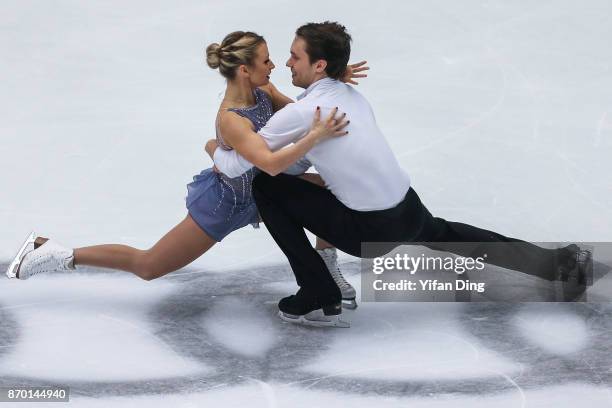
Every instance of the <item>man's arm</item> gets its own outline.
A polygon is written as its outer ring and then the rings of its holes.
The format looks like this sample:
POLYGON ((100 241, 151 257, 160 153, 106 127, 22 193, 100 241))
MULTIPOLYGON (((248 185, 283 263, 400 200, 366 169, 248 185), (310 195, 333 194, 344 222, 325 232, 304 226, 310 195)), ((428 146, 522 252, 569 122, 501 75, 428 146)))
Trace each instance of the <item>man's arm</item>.
MULTIPOLYGON (((310 127, 310 123, 306 123, 299 111, 292 106, 288 106, 273 115, 265 126, 258 132, 258 136, 251 138, 262 140, 266 143, 270 150, 275 151, 289 144, 294 142, 307 133, 310 127)), ((213 161, 218 170, 230 177, 236 177, 250 169, 254 165, 246 158, 241 156, 237 150, 230 150, 216 149, 214 153, 213 161)), ((230 139, 229 141, 235 149, 237 148, 230 139)), ((247 133, 253 133, 252 129, 248 129, 247 133)), ((222 128, 222 134, 225 134, 222 128)))

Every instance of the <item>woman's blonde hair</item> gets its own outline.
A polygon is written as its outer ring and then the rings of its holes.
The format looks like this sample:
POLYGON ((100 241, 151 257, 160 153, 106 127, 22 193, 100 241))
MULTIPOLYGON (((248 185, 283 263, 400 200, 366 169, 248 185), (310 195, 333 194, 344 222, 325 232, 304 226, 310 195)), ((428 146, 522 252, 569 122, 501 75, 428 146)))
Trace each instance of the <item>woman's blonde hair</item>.
POLYGON ((213 69, 219 68, 221 75, 230 80, 235 78, 236 72, 236 68, 242 65, 252 65, 256 56, 256 48, 265 41, 263 37, 253 32, 236 31, 229 34, 224 38, 221 44, 215 43, 210 44, 206 49, 206 60, 209 67, 213 69))

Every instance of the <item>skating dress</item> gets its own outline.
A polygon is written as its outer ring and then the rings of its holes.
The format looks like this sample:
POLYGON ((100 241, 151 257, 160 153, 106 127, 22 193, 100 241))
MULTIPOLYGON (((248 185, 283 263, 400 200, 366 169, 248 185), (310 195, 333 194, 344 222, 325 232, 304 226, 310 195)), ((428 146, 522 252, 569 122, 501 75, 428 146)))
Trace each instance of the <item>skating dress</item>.
MULTIPOLYGON (((220 241, 231 232, 250 224, 256 226, 259 220, 258 212, 252 194, 252 180, 260 171, 254 167, 238 177, 230 178, 221 173, 216 173, 210 168, 193 177, 193 182, 187 185, 186 205, 189 213, 196 223, 213 239, 220 241)), ((268 95, 259 89, 254 89, 255 105, 245 108, 233 108, 227 109, 250 120, 253 124, 256 132, 262 128, 274 113, 271 101, 268 95)), ((216 130, 216 139, 220 149, 231 150, 231 148, 224 142, 217 123, 216 130)))

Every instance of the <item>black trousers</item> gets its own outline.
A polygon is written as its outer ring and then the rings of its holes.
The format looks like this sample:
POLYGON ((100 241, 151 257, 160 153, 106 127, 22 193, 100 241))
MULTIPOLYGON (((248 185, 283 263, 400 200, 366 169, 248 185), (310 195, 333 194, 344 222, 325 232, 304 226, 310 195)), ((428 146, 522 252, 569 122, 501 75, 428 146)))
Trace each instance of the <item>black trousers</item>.
MULTIPOLYGON (((443 250, 463 256, 477 257, 482 252, 487 253, 486 262, 506 268, 516 270, 550 280, 554 279, 554 267, 559 260, 560 250, 542 248, 532 244, 469 225, 433 217, 420 200, 416 192, 411 187, 404 199, 394 208, 376 211, 356 211, 345 206, 328 190, 297 177, 282 174, 273 177, 261 172, 253 181, 253 193, 261 216, 273 238, 287 257, 300 287, 318 297, 324 304, 338 301, 341 297, 339 290, 321 258, 308 240, 304 228, 335 246, 342 251, 361 258, 361 242, 395 242, 395 246, 411 242, 417 242, 433 249, 443 250), (511 245, 486 245, 486 243, 511 243, 511 245)), ((391 251, 391 247, 385 249, 384 253, 391 251)))

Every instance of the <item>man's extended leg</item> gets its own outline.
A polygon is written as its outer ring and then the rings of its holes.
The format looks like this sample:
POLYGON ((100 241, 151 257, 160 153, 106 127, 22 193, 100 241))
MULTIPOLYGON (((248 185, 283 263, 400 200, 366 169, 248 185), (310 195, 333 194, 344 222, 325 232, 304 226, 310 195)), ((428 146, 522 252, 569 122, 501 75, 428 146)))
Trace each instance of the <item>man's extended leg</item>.
POLYGON ((569 264, 576 254, 567 249, 555 250, 541 248, 532 244, 462 223, 451 222, 433 217, 421 202, 414 190, 410 189, 405 198, 398 206, 388 210, 359 212, 346 207, 329 191, 308 185, 294 177, 283 175, 273 177, 263 174, 255 178, 254 193, 264 220, 278 244, 288 257, 300 286, 306 285, 316 291, 321 283, 328 279, 312 255, 313 250, 303 233, 304 227, 343 251, 361 257, 361 242, 391 242, 389 250, 402 243, 417 242, 434 249, 443 250, 463 256, 477 257, 487 253, 486 262, 492 264, 534 275, 549 280, 555 280, 560 265, 569 264), (287 247, 293 235, 301 237, 301 246, 287 247))
POLYGON ((525 241, 504 236, 500 234, 466 224, 447 221, 441 218, 433 217, 421 202, 415 191, 411 189, 407 197, 413 212, 421 213, 422 226, 418 234, 407 233, 405 239, 423 243, 427 247, 473 258, 484 256, 486 263, 491 264, 518 271, 551 281, 560 280, 569 283, 563 286, 563 298, 567 300, 576 298, 576 293, 581 293, 592 278, 592 253, 573 244, 563 248, 553 249, 543 248, 525 241))
POLYGON ((498 233, 462 223, 447 221, 441 218, 433 217, 421 202, 418 196, 414 193, 418 205, 422 207, 424 221, 422 231, 412 240, 426 242, 427 247, 443 250, 462 256, 468 256, 473 258, 485 256, 485 262, 491 264, 533 275, 548 280, 555 280, 558 266, 566 262, 572 254, 563 249, 551 249, 543 248, 522 240, 504 236, 498 233))

